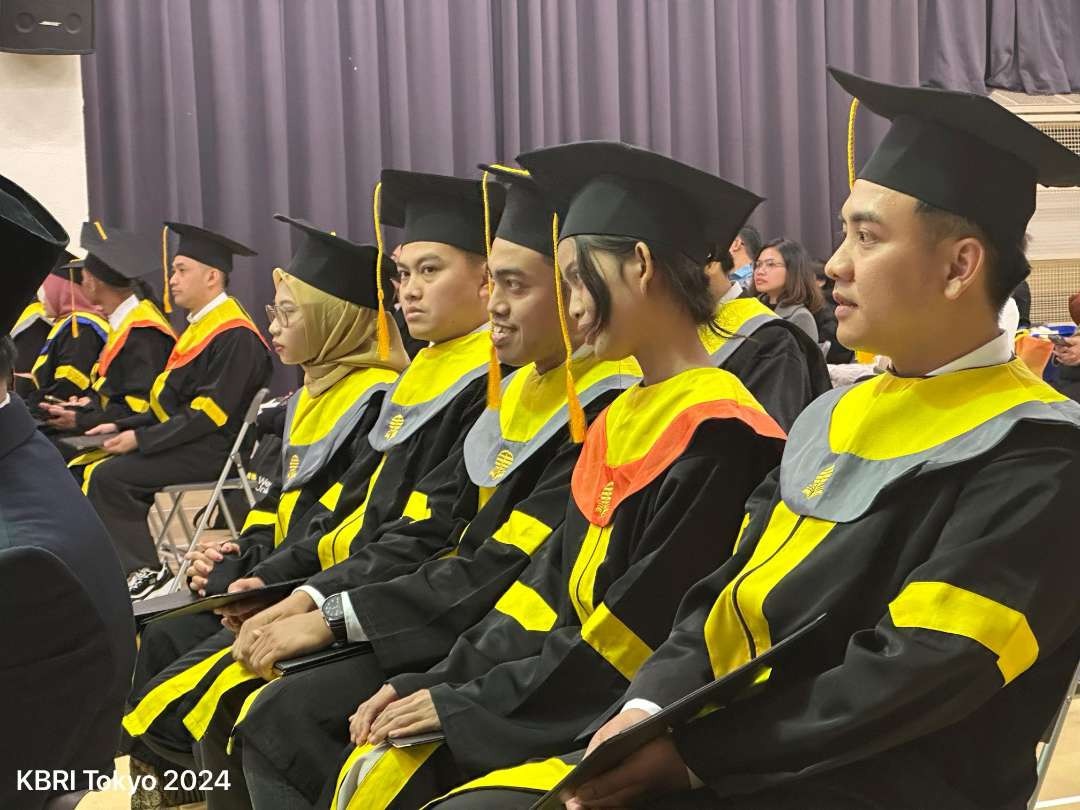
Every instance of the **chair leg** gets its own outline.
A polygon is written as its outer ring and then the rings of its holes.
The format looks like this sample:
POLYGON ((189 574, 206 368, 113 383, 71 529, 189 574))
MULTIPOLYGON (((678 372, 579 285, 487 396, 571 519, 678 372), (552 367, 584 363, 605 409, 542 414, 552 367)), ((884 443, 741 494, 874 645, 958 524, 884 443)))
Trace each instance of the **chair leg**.
POLYGON ((220 491, 218 499, 219 510, 224 517, 226 523, 231 535, 231 540, 236 541, 239 537, 239 533, 234 519, 225 497, 225 491, 220 491))
MULTIPOLYGON (((175 552, 175 546, 169 537, 169 528, 176 516, 178 512, 182 515, 182 509, 181 511, 183 493, 179 493, 174 496, 170 494, 172 500, 169 511, 162 521, 161 529, 156 541, 155 546, 159 554, 164 550, 175 552)), ((158 510, 160 515, 160 507, 157 507, 156 498, 155 499, 155 506, 158 510)))

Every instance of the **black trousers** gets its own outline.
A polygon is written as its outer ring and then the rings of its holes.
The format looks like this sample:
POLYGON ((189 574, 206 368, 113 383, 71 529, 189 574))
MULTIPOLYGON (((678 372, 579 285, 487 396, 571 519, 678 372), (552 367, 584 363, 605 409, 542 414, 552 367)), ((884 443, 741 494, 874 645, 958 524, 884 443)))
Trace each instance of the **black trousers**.
POLYGON ((142 567, 156 568, 161 565, 146 521, 156 492, 168 485, 214 480, 219 475, 229 450, 219 447, 221 442, 208 440, 145 456, 138 451, 103 461, 92 469, 87 494, 109 533, 127 575, 142 567))

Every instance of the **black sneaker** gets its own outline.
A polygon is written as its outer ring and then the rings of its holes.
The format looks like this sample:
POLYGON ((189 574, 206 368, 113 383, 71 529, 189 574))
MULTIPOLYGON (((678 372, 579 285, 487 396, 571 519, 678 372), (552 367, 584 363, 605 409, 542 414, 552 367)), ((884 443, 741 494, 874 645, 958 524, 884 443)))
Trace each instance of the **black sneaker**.
POLYGON ((171 574, 167 566, 163 564, 158 570, 146 567, 138 569, 130 574, 127 580, 130 598, 134 601, 144 598, 160 585, 170 578, 171 574))

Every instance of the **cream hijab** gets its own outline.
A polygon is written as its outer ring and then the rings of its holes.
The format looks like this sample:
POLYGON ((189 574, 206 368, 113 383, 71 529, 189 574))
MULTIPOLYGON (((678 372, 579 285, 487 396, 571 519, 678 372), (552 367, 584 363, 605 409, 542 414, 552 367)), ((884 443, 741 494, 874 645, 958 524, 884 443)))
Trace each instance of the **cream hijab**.
POLYGON ((279 268, 273 274, 275 286, 285 285, 302 314, 304 356, 309 358, 300 364, 305 373, 304 383, 312 397, 317 397, 356 369, 369 367, 386 368, 400 373, 408 364, 409 360, 395 323, 389 318, 390 350, 388 360, 379 360, 376 333, 377 311, 341 299, 322 291, 279 268))

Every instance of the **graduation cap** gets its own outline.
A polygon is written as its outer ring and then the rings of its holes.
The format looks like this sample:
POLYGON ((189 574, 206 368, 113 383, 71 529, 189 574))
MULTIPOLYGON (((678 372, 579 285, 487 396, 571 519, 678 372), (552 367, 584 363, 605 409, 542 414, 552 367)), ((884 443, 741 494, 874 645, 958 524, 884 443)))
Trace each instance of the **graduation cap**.
POLYGON ((162 238, 162 260, 164 279, 163 299, 165 312, 169 314, 172 310, 169 294, 168 278, 169 268, 167 245, 167 234, 170 229, 179 236, 179 243, 174 255, 187 257, 217 269, 227 274, 231 272, 233 256, 256 256, 257 252, 242 244, 222 235, 201 227, 177 222, 165 221, 162 238))
POLYGON ((531 178, 527 170, 495 164, 479 164, 479 168, 485 172, 485 184, 490 174, 507 184, 504 208, 494 236, 501 239, 529 248, 550 258, 553 254, 552 231, 552 218, 554 210, 542 191, 531 178))
POLYGON ((662 155, 620 142, 584 141, 527 152, 517 158, 558 209, 566 211, 559 237, 590 234, 630 237, 676 249, 700 264, 704 264, 711 243, 731 244, 744 222, 764 198, 725 180, 662 155))
POLYGON ((379 303, 377 273, 389 274, 394 263, 384 256, 377 271, 378 249, 370 245, 358 244, 320 229, 306 220, 275 214, 276 220, 290 224, 304 235, 304 239, 293 255, 286 272, 327 293, 365 308, 378 309, 379 303))
POLYGON ((384 169, 381 174, 379 204, 376 214, 377 221, 404 229, 403 243, 426 241, 448 244, 469 252, 486 255, 488 248, 486 237, 492 226, 497 226, 506 195, 501 186, 493 185, 487 189, 488 216, 485 220, 484 189, 480 182, 452 177, 396 170, 384 169))
POLYGON ((1036 182, 1048 186, 1080 186, 1080 156, 987 97, 964 92, 886 84, 830 67, 830 75, 862 105, 893 123, 857 177, 909 195, 934 206, 972 220, 993 236, 1007 242, 1019 243, 1035 210, 1036 182))
MULTIPOLYGON (((98 221, 84 223, 81 230, 80 244, 87 252, 86 258, 69 264, 78 271, 85 270, 107 284, 117 287, 130 287, 137 280, 152 273, 155 251, 153 240, 144 235, 104 225, 98 221)), ((80 281, 81 272, 76 272, 76 281, 80 281)))
POLYGON ((3 277, 3 293, 0 297, 0 334, 7 335, 15 324, 27 301, 32 297, 44 279, 56 265, 68 242, 67 232, 42 205, 22 188, 0 174, 0 250, 5 258, 4 264, 7 269, 3 277))

